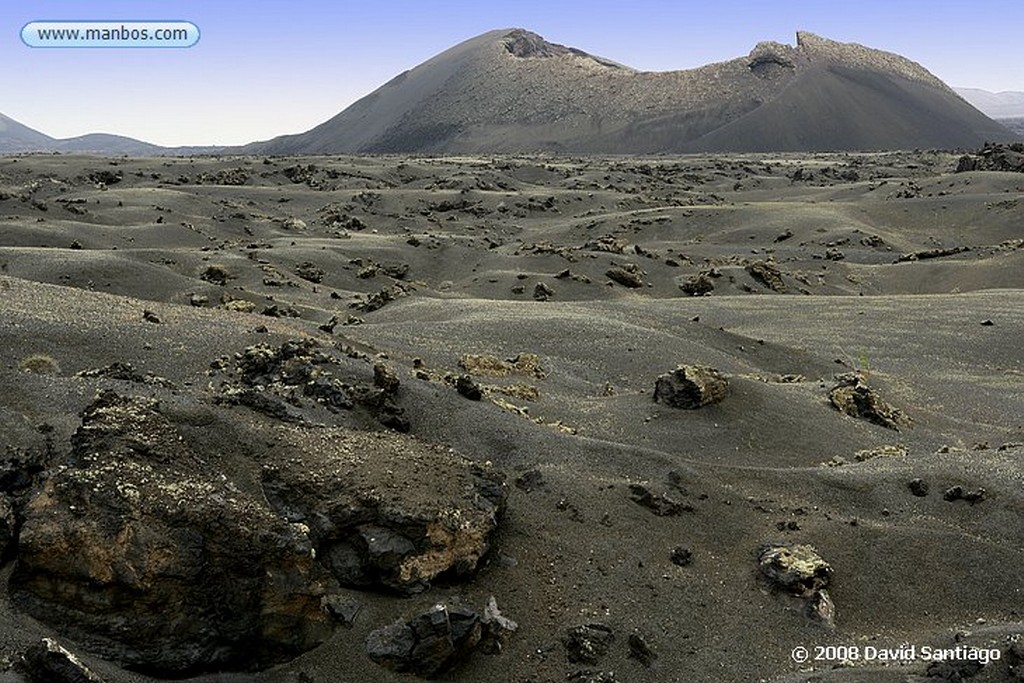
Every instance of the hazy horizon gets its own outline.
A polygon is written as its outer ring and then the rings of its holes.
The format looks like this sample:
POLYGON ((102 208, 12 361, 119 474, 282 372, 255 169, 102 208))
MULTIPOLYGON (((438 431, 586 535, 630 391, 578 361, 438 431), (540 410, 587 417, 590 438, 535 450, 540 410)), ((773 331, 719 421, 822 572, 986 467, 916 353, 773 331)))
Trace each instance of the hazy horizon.
POLYGON ((4 36, 0 43, 0 61, 9 66, 0 112, 47 135, 62 139, 88 133, 114 133, 165 146, 241 144, 304 131, 324 121, 394 77, 455 44, 489 30, 521 26, 561 43, 649 72, 687 69, 746 55, 757 42, 768 39, 794 45, 797 29, 897 53, 916 61, 950 85, 992 91, 1024 91, 1017 27, 1024 24, 1024 5, 1014 2, 887 2, 779 2, 767 13, 756 3, 725 0, 717 4, 638 2, 626 9, 613 2, 521 2, 514 6, 484 6, 456 0, 430 3, 333 3, 308 1, 254 5, 233 0, 215 3, 109 0, 71 4, 57 0, 46 0, 25 5, 0 7, 4 36), (203 36, 195 47, 184 49, 32 49, 20 42, 21 27, 34 20, 185 20, 197 24, 203 36))

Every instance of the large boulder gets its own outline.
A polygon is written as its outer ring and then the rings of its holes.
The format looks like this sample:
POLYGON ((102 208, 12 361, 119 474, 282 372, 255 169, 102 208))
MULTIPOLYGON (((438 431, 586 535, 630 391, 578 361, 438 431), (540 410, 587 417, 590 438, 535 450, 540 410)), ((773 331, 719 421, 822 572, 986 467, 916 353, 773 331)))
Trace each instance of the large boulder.
POLYGON ((212 470, 190 447, 153 400, 104 392, 83 413, 82 424, 73 437, 70 463, 58 467, 24 506, 17 565, 10 584, 15 604, 42 621, 56 625, 88 649, 135 669, 161 675, 179 675, 210 668, 258 669, 292 657, 322 642, 331 632, 330 620, 321 606, 321 598, 331 590, 332 580, 315 558, 305 527, 282 520, 260 497, 244 491, 212 470))
POLYGON ((426 677, 432 677, 449 669, 469 655, 481 640, 483 631, 479 615, 471 609, 438 604, 406 621, 399 621, 370 633, 366 642, 366 650, 371 659, 380 665, 398 672, 407 672, 426 677))
POLYGON ((332 429, 310 430, 283 426, 277 432, 282 455, 278 464, 264 468, 263 488, 272 506, 287 520, 308 526, 318 556, 341 583, 358 587, 384 587, 408 594, 423 591, 438 575, 461 576, 472 573, 488 550, 508 493, 504 478, 489 466, 477 464, 443 447, 428 445, 411 437, 390 432, 368 433, 332 429))

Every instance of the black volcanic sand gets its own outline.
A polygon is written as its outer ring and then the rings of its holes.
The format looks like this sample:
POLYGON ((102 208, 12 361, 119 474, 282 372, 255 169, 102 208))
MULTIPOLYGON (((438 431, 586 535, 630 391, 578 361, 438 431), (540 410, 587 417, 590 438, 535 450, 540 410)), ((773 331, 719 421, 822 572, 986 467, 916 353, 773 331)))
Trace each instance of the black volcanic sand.
MULTIPOLYGON (((416 437, 492 463, 510 478, 508 506, 485 566, 471 580, 443 581, 414 597, 351 590, 362 607, 352 628, 339 627, 324 645, 263 673, 210 675, 194 681, 409 681, 372 663, 362 646, 369 631, 453 598, 480 609, 490 595, 520 627, 499 655, 477 652, 444 678, 453 681, 583 681, 614 671, 616 681, 927 680, 924 662, 883 668, 859 662, 833 671, 829 661, 798 666, 789 657, 797 645, 973 645, 1004 648, 1022 624, 1024 472, 1024 174, 953 171, 957 157, 936 152, 845 155, 742 155, 629 159, 344 157, 107 160, 87 157, 33 156, 0 159, 0 439, 6 449, 66 451, 83 409, 100 388, 160 399, 171 420, 190 429, 211 448, 273 461, 271 442, 234 443, 232 439, 278 423, 273 416, 214 402, 219 380, 210 363, 254 344, 312 337, 353 377, 370 377, 366 359, 384 359, 402 381, 397 397, 416 437), (808 619, 801 601, 774 590, 757 571, 758 548, 766 542, 810 543, 833 568, 834 629, 808 619), (682 363, 715 367, 730 380, 723 402, 690 412, 653 402, 654 379, 682 363), (911 420, 897 431, 841 414, 827 400, 834 374, 859 371, 874 390, 911 420), (475 376, 485 400, 468 401, 443 378, 468 373, 459 361, 467 354, 538 355, 542 370, 475 376), (570 664, 562 640, 568 627, 604 623, 615 633, 610 651, 596 664, 570 664), (74 376, 116 361, 169 380, 170 385, 74 376), (679 515, 659 516, 630 497, 635 483, 683 504, 679 515), (627 654, 633 629, 640 629, 658 655, 649 670, 627 654), (702 274, 714 288, 694 298, 679 287, 702 274), (953 486, 986 493, 978 502, 943 499, 953 486), (692 550, 692 562, 678 567, 670 558, 678 545, 692 550), (55 363, 25 369, 23 359, 48 354, 55 363), (930 485, 926 497, 910 493, 914 478, 930 485), (857 452, 886 446, 888 454, 866 459, 857 452), (336 316, 332 333, 319 328, 336 316)), ((0 600, 0 657, 14 657, 42 636, 55 637, 108 681, 151 681, 93 657, 59 630, 19 613, 0 600)), ((385 428, 358 410, 335 413, 297 407, 310 422, 369 430, 385 428)), ((1008 681, 1005 657, 971 680, 1008 681)), ((8 552, 4 581, 17 560, 8 552)))

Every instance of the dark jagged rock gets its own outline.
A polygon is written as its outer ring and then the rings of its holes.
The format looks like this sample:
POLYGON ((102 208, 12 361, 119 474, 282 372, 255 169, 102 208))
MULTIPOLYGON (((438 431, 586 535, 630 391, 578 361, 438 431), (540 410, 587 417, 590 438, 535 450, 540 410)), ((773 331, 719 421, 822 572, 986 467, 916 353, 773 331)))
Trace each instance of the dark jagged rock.
POLYGON ((491 469, 474 463, 439 446, 426 445, 410 437, 389 433, 364 433, 323 429, 311 434, 297 428, 284 428, 280 435, 293 437, 287 465, 268 467, 263 474, 263 487, 270 504, 288 521, 307 525, 317 557, 342 584, 358 587, 383 587, 407 594, 421 592, 439 575, 464 576, 472 574, 489 549, 507 494, 503 476, 491 469))
POLYGON ((688 548, 681 546, 677 546, 670 552, 670 558, 673 564, 681 567, 690 565, 693 561, 693 552, 688 548))
POLYGON ((833 407, 850 416, 865 419, 875 424, 898 431, 900 427, 909 423, 909 418, 901 411, 891 406, 879 397, 875 391, 868 386, 863 375, 859 373, 847 373, 837 377, 838 384, 830 390, 829 397, 833 407))
POLYGON ((929 486, 927 482, 919 478, 915 478, 907 483, 907 487, 914 496, 921 497, 927 496, 929 492, 929 486))
POLYGON ((254 669, 284 661, 318 644, 332 632, 320 601, 331 583, 328 574, 313 560, 310 540, 304 529, 280 519, 261 498, 243 492, 228 480, 213 475, 151 399, 123 396, 104 391, 83 413, 81 426, 74 435, 69 463, 54 470, 23 509, 16 568, 10 582, 14 603, 40 620, 55 624, 89 650, 135 669, 171 676, 212 668, 254 669))
POLYGON ((469 656, 481 641, 484 629, 479 615, 473 610, 463 607, 438 604, 406 621, 399 621, 370 633, 366 641, 366 651, 370 658, 381 666, 402 673, 411 673, 424 677, 434 677, 450 669, 469 656))
POLYGON ((372 293, 363 301, 350 304, 351 307, 363 312, 369 313, 378 310, 388 304, 408 294, 409 290, 408 286, 400 284, 394 284, 372 293))
POLYGON ((654 393, 654 400, 674 408, 693 409, 719 402, 727 395, 728 383, 725 377, 715 369, 703 366, 679 365, 673 372, 657 377, 654 393))
POLYGON ((657 654, 652 647, 649 641, 640 631, 635 631, 628 637, 629 657, 635 659, 642 665, 647 668, 651 667, 657 658, 657 654))
POLYGON ((459 394, 473 401, 478 401, 482 399, 483 395, 483 391, 473 378, 469 375, 464 374, 456 378, 455 383, 455 387, 459 394))
POLYGON ((74 376, 86 378, 104 378, 143 384, 152 384, 169 388, 175 388, 174 382, 148 372, 144 374, 137 371, 131 363, 116 362, 104 367, 80 371, 74 376))
POLYGON ((28 648, 15 667, 26 674, 30 683, 103 683, 103 679, 88 668, 72 653, 50 638, 44 638, 42 641, 28 648))
POLYGON ((948 502, 953 502, 959 500, 963 500, 973 505, 984 500, 986 496, 986 491, 983 487, 975 490, 968 490, 960 485, 954 485, 945 491, 943 495, 943 499, 948 502))
POLYGON ((629 486, 631 499, 639 505, 648 509, 658 516, 676 516, 686 512, 691 512, 695 509, 690 505, 678 502, 664 493, 656 495, 645 486, 638 484, 633 484, 629 486))
POLYGON ((569 628, 563 640, 568 660, 573 663, 596 664, 607 653, 614 639, 613 631, 609 626, 599 623, 591 623, 569 628))

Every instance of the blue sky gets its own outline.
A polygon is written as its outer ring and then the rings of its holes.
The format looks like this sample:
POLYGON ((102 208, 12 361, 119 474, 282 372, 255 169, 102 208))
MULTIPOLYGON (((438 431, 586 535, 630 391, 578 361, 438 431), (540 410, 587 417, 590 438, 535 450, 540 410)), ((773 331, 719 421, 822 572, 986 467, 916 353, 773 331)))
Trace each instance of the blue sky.
POLYGON ((846 1, 735 0, 658 2, 647 0, 483 3, 460 0, 397 2, 186 0, 7 0, 0 2, 0 112, 52 136, 64 137, 91 132, 113 132, 161 144, 236 144, 305 130, 324 121, 400 72, 465 39, 494 28, 525 27, 550 39, 645 70, 683 69, 745 55, 760 39, 792 43, 797 29, 904 54, 952 85, 1024 92, 1024 3, 1019 0, 846 1), (18 33, 28 21, 61 19, 124 20, 182 19, 195 23, 203 33, 198 45, 188 49, 31 49, 22 44, 18 33))

